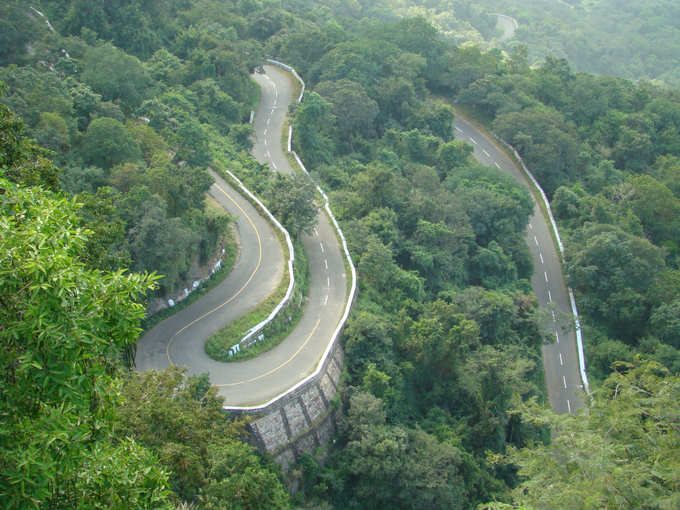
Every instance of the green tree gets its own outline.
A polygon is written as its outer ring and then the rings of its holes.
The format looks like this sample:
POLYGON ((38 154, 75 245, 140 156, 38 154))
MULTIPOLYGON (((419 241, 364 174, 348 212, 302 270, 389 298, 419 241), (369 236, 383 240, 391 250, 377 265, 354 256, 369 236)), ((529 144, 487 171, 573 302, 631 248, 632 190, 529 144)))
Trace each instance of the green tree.
POLYGON ((167 48, 163 47, 156 51, 146 63, 146 66, 152 79, 161 84, 168 86, 178 85, 181 81, 183 69, 183 63, 181 59, 169 51, 167 48))
POLYGON ((573 127, 568 124, 561 113, 553 109, 545 107, 526 109, 520 112, 501 114, 494 121, 494 130, 505 140, 514 146, 524 158, 528 166, 532 171, 547 193, 551 195, 559 185, 574 178, 578 170, 578 141, 573 131, 573 127))
POLYGON ((631 204, 636 216, 640 219, 646 233, 653 242, 661 244, 666 241, 677 244, 680 236, 680 200, 674 196, 670 189, 649 175, 640 175, 631 179, 629 183, 632 188, 632 195, 631 204))
POLYGON ((347 79, 343 79, 335 82, 326 81, 319 84, 316 89, 318 93, 333 105, 332 112, 341 138, 349 145, 349 149, 353 149, 353 141, 357 133, 367 137, 375 136, 374 123, 378 113, 377 103, 369 97, 363 88, 359 83, 347 79))
POLYGON ((141 159, 142 155, 138 144, 123 124, 115 119, 104 117, 93 120, 90 124, 82 142, 82 153, 86 163, 100 167, 109 171, 115 165, 128 161, 136 161, 141 159))
POLYGON ((210 510, 232 509, 237 510, 257 510, 262 508, 284 510, 291 508, 290 497, 287 491, 273 470, 265 466, 262 458, 255 454, 254 449, 250 446, 240 442, 234 442, 226 444, 217 445, 209 452, 208 467, 208 483, 201 493, 200 498, 203 508, 210 510))
POLYGON ((91 120, 93 114, 95 114, 101 102, 102 96, 94 92, 91 87, 70 77, 66 82, 73 100, 73 107, 78 129, 82 131, 86 130, 91 120))
POLYGON ((442 222, 435 223, 424 220, 419 220, 411 240, 407 242, 407 248, 412 265, 426 280, 432 290, 441 290, 448 283, 462 284, 466 279, 465 260, 468 252, 469 232, 457 229, 452 229, 442 222))
POLYGON ((38 67, 19 67, 13 65, 8 67, 0 68, 0 81, 5 83, 4 97, 2 102, 6 104, 33 129, 40 121, 40 115, 44 112, 50 112, 55 113, 68 120, 72 114, 72 100, 67 87, 57 73, 46 70, 42 70, 38 67))
POLYGON ((223 399, 217 396, 215 387, 211 387, 206 376, 188 378, 182 369, 171 367, 161 372, 151 371, 142 374, 132 373, 125 379, 122 389, 123 404, 117 409, 120 420, 118 429, 121 436, 130 437, 156 452, 162 464, 171 472, 170 484, 174 492, 185 501, 196 499, 200 489, 208 485, 207 466, 211 447, 221 441, 238 441, 243 434, 243 424, 239 421, 232 423, 222 411, 223 399))
POLYGON ((549 426, 553 432, 550 444, 538 444, 518 450, 510 447, 506 460, 519 467, 519 474, 523 480, 512 493, 514 504, 528 508, 595 509, 605 508, 636 509, 653 509, 676 508, 680 503, 680 486, 677 475, 680 465, 680 435, 677 425, 680 418, 677 405, 680 394, 680 378, 671 375, 657 363, 637 360, 633 363, 620 363, 617 369, 594 395, 587 413, 558 415, 532 404, 521 408, 523 418, 541 426, 549 426))
POLYGON ((166 203, 157 195, 152 195, 140 205, 139 217, 130 227, 129 235, 130 247, 134 262, 134 268, 138 270, 154 269, 164 276, 160 283, 162 290, 166 292, 174 288, 179 280, 187 271, 192 259, 192 254, 198 252, 196 242, 199 234, 191 229, 178 217, 168 218, 166 203))
POLYGON ((140 274, 105 273, 87 268, 81 259, 87 242, 87 233, 77 226, 75 203, 36 188, 21 188, 5 179, 0 179, 3 200, 0 205, 0 364, 4 376, 0 385, 0 414, 3 424, 0 433, 0 497, 7 508, 162 508, 167 501, 167 474, 159 468, 153 455, 132 441, 115 439, 112 423, 119 394, 114 376, 120 352, 136 340, 145 308, 135 300, 153 287, 154 277, 140 274))
POLYGON ((55 152, 64 154, 70 149, 71 141, 68 127, 66 122, 59 114, 50 112, 43 112, 40 116, 40 121, 36 127, 36 137, 39 144, 55 152))
POLYGON ((296 146, 300 148, 306 156, 306 160, 313 166, 329 162, 334 151, 331 139, 327 134, 330 126, 334 123, 335 118, 331 112, 332 105, 315 92, 306 94, 304 101, 296 110, 294 127, 295 131, 294 141, 296 146))
POLYGON ((318 209, 314 202, 315 198, 315 190, 311 181, 307 176, 298 173, 291 176, 276 174, 270 187, 266 192, 264 197, 272 213, 287 229, 292 236, 297 237, 304 233, 310 233, 316 225, 318 220, 318 209))
POLYGON ((440 145, 438 153, 437 170, 441 179, 445 178, 449 171, 456 167, 463 166, 468 162, 469 158, 473 151, 473 147, 471 145, 461 141, 453 141, 440 145))
POLYGON ((180 161, 185 161, 192 166, 205 167, 210 163, 211 155, 209 144, 210 139, 208 133, 199 122, 189 119, 181 124, 174 137, 177 144, 177 151, 176 158, 180 161))
POLYGON ((83 204, 79 212, 83 225, 90 230, 86 245, 82 258, 90 267, 114 271, 127 268, 131 266, 130 254, 128 250, 125 234, 125 224, 120 216, 118 208, 121 195, 109 187, 105 186, 98 189, 94 193, 84 192, 78 195, 77 200, 83 204))
POLYGON ((49 189, 55 190, 59 189, 59 170, 47 157, 50 153, 43 148, 39 147, 27 140, 24 134, 24 122, 14 115, 5 105, 0 103, 0 175, 12 181, 28 186, 34 186, 39 185, 49 189))
POLYGON ((347 323, 347 333, 346 350, 348 354, 347 363, 349 370, 360 374, 369 362, 376 362, 380 367, 391 360, 393 345, 392 339, 393 325, 389 323, 385 317, 362 309, 357 314, 352 314, 347 323))
POLYGON ((363 505, 369 508, 431 509, 440 508, 462 509, 466 507, 467 499, 460 474, 461 452, 450 444, 440 442, 435 438, 419 429, 387 425, 382 401, 366 393, 357 393, 351 397, 348 413, 349 441, 343 452, 344 467, 352 478, 352 494, 363 505))
POLYGON ((132 438, 157 454, 161 464, 170 471, 170 486, 183 501, 198 503, 198 509, 225 509, 290 508, 289 496, 272 465, 264 461, 252 447, 242 442, 245 437, 245 422, 228 416, 223 410, 223 398, 217 395, 217 387, 211 386, 207 374, 189 378, 182 369, 171 367, 160 372, 150 371, 143 374, 132 373, 126 378, 122 390, 124 402, 118 412, 120 419, 118 431, 120 435, 132 438))
POLYGON ((471 261, 471 279, 472 283, 480 283, 483 287, 494 289, 510 284, 515 283, 517 279, 517 269, 511 258, 506 254, 497 242, 491 241, 487 249, 481 246, 471 261))
POLYGON ((680 298, 668 304, 663 304, 656 309, 652 314, 650 320, 650 329, 652 334, 664 342, 676 348, 680 348, 680 298))
POLYGON ((4 65, 15 62, 23 56, 26 46, 31 41, 31 34, 41 29, 36 16, 29 13, 21 2, 14 0, 5 2, 0 7, 0 62, 4 65))
POLYGON ((573 287, 583 293, 582 309, 594 317, 601 317, 610 328, 622 339, 633 339, 645 329, 648 303, 644 297, 656 274, 665 270, 665 265, 661 250, 646 240, 626 233, 615 227, 604 225, 592 225, 580 231, 571 249, 567 253, 566 271, 568 280, 573 287))
POLYGON ((105 43, 88 49, 84 57, 84 70, 82 74, 82 80, 103 97, 104 100, 120 101, 124 110, 130 112, 139 106, 145 98, 150 81, 149 75, 143 65, 137 58, 127 54, 109 43, 105 43))

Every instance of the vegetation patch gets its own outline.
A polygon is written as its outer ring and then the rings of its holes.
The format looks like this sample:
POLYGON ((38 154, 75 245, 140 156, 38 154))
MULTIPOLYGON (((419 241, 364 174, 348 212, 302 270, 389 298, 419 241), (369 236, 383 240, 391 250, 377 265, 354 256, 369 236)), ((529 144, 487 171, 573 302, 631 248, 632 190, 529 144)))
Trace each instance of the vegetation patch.
MULTIPOLYGON (((550 216, 541 192, 534 183, 526 172, 521 162, 509 148, 508 146, 491 136, 493 142, 515 165, 524 177, 524 179, 541 213, 549 225, 550 223, 550 216)), ((485 118, 472 108, 459 105, 455 105, 454 109, 461 118, 483 132, 488 133, 493 119, 489 118, 485 118)), ((554 247, 563 262, 563 255, 559 248, 559 244, 555 232, 550 225, 549 231, 554 247)))
POLYGON ((219 285, 230 273, 236 260, 238 253, 238 246, 234 239, 234 235, 233 228, 230 227, 227 231, 223 242, 225 251, 220 268, 200 283, 198 287, 183 300, 178 303, 173 307, 160 310, 154 314, 144 319, 141 324, 142 332, 140 336, 150 330, 157 324, 193 303, 219 285))
MULTIPOLYGON (((248 330, 265 319, 284 297, 289 284, 288 270, 284 269, 285 274, 278 288, 264 301, 248 313, 231 322, 206 341, 205 347, 206 353, 214 359, 221 361, 242 361, 253 358, 277 345, 288 336, 303 314, 304 302, 309 290, 309 266, 302 244, 297 241, 294 245, 296 256, 293 267, 294 276, 296 284, 288 306, 280 311, 271 323, 265 327, 261 333, 263 338, 247 348, 243 348, 236 354, 230 357, 229 349, 239 342, 248 330)), ((285 265, 287 269, 287 260, 285 265)))

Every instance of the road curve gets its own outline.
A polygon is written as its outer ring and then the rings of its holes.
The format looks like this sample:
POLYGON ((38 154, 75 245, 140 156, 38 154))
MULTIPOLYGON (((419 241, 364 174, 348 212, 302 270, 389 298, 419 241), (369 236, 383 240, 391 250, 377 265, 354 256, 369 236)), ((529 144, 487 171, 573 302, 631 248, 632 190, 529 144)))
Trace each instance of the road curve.
MULTIPOLYGON (((317 226, 311 235, 303 235, 302 240, 309 262, 310 276, 309 293, 302 317, 287 339, 276 348, 258 357, 257 360, 276 359, 280 366, 272 362, 270 370, 276 371, 258 379, 264 386, 268 387, 276 381, 276 391, 270 391, 266 397, 270 398, 290 387, 312 373, 331 339, 344 311, 347 294, 347 277, 342 249, 327 215, 321 209, 317 226)), ((288 174, 294 172, 283 150, 283 127, 295 87, 291 74, 275 66, 264 65, 265 74, 255 74, 254 79, 261 87, 261 100, 254 119, 255 140, 252 154, 261 162, 269 165, 272 170, 288 174)), ((236 395, 242 389, 240 384, 222 387, 222 394, 228 397, 226 405, 260 404, 265 398, 236 401, 236 395)))
POLYGON ((191 305, 155 326, 137 342, 136 366, 139 371, 164 369, 171 364, 186 366, 191 374, 208 372, 213 382, 229 379, 230 365, 213 361, 204 351, 205 340, 234 319, 246 313, 261 302, 275 290, 282 277, 284 268, 284 257, 281 245, 271 226, 250 203, 219 176, 212 173, 215 182, 208 193, 234 218, 238 234, 239 252, 236 263, 224 281, 191 305))
MULTIPOLYGON (((526 234, 526 241, 530 250, 534 266, 534 272, 532 278, 532 287, 538 299, 540 308, 545 311, 544 328, 553 342, 543 345, 543 362, 549 399, 553 410, 559 413, 573 412, 583 406, 583 388, 579 373, 579 364, 576 341, 568 292, 563 277, 560 257, 550 233, 550 228, 534 199, 534 209, 526 234)), ((501 149, 497 142, 458 115, 456 115, 454 126, 456 138, 471 144, 474 149, 474 157, 481 163, 488 166, 494 166, 511 175, 529 189, 529 185, 523 174, 512 159, 501 149)))
POLYGON ((510 16, 502 14, 491 14, 497 17, 497 26, 500 26, 503 32, 503 34, 498 37, 498 42, 504 42, 514 37, 514 35, 519 26, 516 19, 510 16))
MULTIPOLYGON (((204 343, 207 338, 230 321, 246 312, 271 293, 280 281, 284 266, 281 247, 271 228, 247 201, 216 176, 216 183, 210 191, 231 214, 237 215, 241 254, 231 273, 221 285, 199 300, 155 327, 139 341, 136 360, 138 370, 163 369, 171 363, 187 367, 190 374, 209 373, 211 382, 217 386, 227 406, 256 405, 269 400, 288 389, 314 371, 343 313, 347 287, 344 261, 339 243, 325 213, 321 214, 314 234, 303 238, 310 266, 310 290, 302 317, 289 336, 275 348, 251 360, 227 363, 216 362, 205 354, 204 343), (247 213, 247 217, 232 204, 232 199, 247 213)), ((282 124, 285 118, 293 87, 288 74, 266 65, 266 75, 256 75, 256 80, 263 86, 261 102, 255 117, 255 141, 253 154, 259 160, 282 172, 293 172, 281 147, 282 124)))

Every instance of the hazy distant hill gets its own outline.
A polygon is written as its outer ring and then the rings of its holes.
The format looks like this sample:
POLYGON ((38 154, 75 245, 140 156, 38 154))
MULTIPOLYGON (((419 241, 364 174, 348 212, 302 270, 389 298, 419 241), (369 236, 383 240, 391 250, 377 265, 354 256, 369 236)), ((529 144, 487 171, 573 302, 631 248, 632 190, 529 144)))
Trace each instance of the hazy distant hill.
POLYGON ((674 0, 479 0, 473 3, 466 0, 444 0, 425 2, 414 0, 397 0, 390 2, 400 14, 421 14, 453 36, 459 43, 466 41, 488 47, 495 35, 489 28, 490 13, 501 13, 514 16, 520 24, 514 39, 505 43, 504 48, 510 49, 518 44, 527 44, 531 61, 538 61, 549 55, 567 59, 575 70, 614 75, 634 79, 650 79, 663 81, 666 85, 677 86, 680 82, 680 3, 674 0))

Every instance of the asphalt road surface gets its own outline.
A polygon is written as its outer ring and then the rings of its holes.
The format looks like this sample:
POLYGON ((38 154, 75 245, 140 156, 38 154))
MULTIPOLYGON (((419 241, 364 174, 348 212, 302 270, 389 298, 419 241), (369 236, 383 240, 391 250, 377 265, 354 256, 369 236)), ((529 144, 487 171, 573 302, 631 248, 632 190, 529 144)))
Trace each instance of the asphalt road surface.
MULTIPOLYGON (((319 224, 313 234, 303 239, 310 265, 310 289, 302 318, 288 337, 275 348, 251 360, 226 363, 214 361, 204 351, 205 340, 218 330, 259 303, 277 287, 284 270, 284 260, 280 245, 271 227, 248 202, 218 178, 210 193, 233 215, 238 217, 240 255, 231 273, 221 285, 199 300, 156 326, 139 341, 136 360, 138 370, 163 369, 171 363, 187 367, 190 374, 209 373, 211 382, 217 386, 227 406, 241 406, 261 404, 290 388, 313 371, 327 346, 343 312, 347 287, 344 262, 340 246, 325 214, 319 214, 319 224), (234 207, 233 199, 246 214, 234 207)), ((294 86, 287 72, 265 65, 267 75, 255 75, 256 80, 262 85, 262 98, 254 120, 255 134, 254 157, 278 171, 292 172, 281 145, 282 126, 294 86)))
POLYGON ((164 369, 171 364, 187 367, 190 374, 208 372, 214 383, 234 380, 230 364, 215 362, 205 353, 204 346, 205 340, 228 323, 246 313, 261 302, 274 291, 283 276, 284 262, 282 247, 271 226, 251 204, 216 174, 212 174, 216 181, 208 192, 235 220, 238 233, 239 253, 234 267, 222 283, 191 305, 160 323, 142 337, 138 343, 136 358, 136 366, 139 371, 164 369))
MULTIPOLYGON (((552 407, 558 413, 572 412, 583 406, 583 387, 580 377, 576 341, 568 292, 564 281, 559 254, 551 236, 548 222, 536 204, 526 234, 526 241, 530 250, 534 266, 534 272, 531 283, 543 313, 542 326, 551 342, 543 345, 543 362, 549 399, 552 407)), ((481 163, 488 166, 494 166, 511 175, 529 189, 529 185, 517 165, 501 149, 497 142, 457 115, 455 121, 455 137, 473 145, 475 158, 481 163)))
POLYGON ((517 21, 513 18, 509 16, 501 14, 496 14, 497 20, 497 25, 503 30, 503 34, 497 38, 499 42, 504 42, 514 37, 514 35, 518 27, 517 21))

